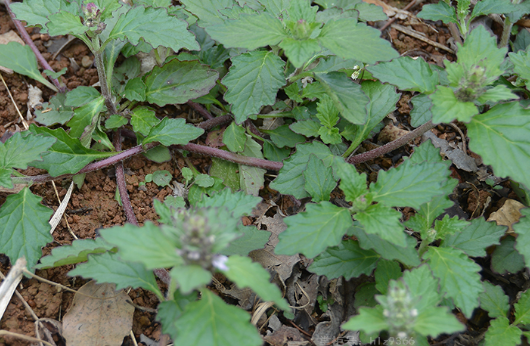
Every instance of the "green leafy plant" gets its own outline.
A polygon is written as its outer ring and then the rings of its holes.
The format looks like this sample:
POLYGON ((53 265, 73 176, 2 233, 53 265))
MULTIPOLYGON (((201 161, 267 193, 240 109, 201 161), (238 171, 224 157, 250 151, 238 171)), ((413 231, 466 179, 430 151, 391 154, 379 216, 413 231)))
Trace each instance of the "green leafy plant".
MULTIPOLYGON (((523 218, 514 227, 518 239, 502 239, 506 229, 481 218, 466 221, 443 213, 454 203, 448 199, 457 183, 439 152, 429 141, 422 144, 397 167, 376 173, 377 179, 368 184, 366 173, 359 173, 355 165, 391 151, 439 124, 457 120, 466 125, 471 149, 493 168, 495 175, 512 179, 524 197, 530 187, 530 112, 527 108, 529 50, 523 38, 516 37, 517 49, 507 55, 512 24, 525 13, 528 2, 479 1, 469 16, 470 2, 458 1, 456 10, 445 2, 424 6, 419 17, 457 25, 464 39, 453 62, 445 61, 445 69, 399 54, 365 22, 387 18, 379 7, 359 1, 292 0, 278 1, 180 1, 181 6, 172 6, 170 1, 135 1, 132 6, 116 0, 80 1, 52 0, 44 4, 36 0, 9 5, 17 18, 52 35, 71 34, 83 41, 94 55, 99 77, 99 88, 85 86, 57 94, 35 115, 38 124, 0 144, 0 185, 6 187, 75 176, 115 164, 118 190, 129 223, 101 231, 101 238, 77 240, 41 259, 41 247, 52 241, 47 222, 51 213, 27 187, 7 198, 0 211, 0 251, 13 260, 25 256, 29 269, 78 264, 69 274, 117 284, 117 288, 140 287, 154 293, 160 300, 157 317, 177 345, 260 345, 262 341, 245 311, 228 304, 207 289, 214 273, 221 273, 240 288, 248 288, 289 317, 292 311, 278 287, 269 282, 269 273, 246 256, 250 251, 263 248, 270 234, 242 224, 241 217, 250 215, 263 185, 306 202, 305 211, 285 218, 286 227, 274 251, 280 255, 302 254, 313 261, 308 270, 331 279, 374 275, 375 281, 360 286, 355 297, 357 312, 341 327, 360 331, 365 343, 387 331, 389 344, 429 345, 429 337, 466 330, 450 311, 458 308, 468 319, 479 306, 495 318, 486 334, 486 345, 497 345, 502 334, 515 346, 526 332, 527 293, 515 305, 515 319, 510 320, 509 305, 500 288, 481 280, 475 257, 486 257, 486 248, 496 245, 491 266, 498 272, 515 272, 529 266, 528 208, 522 209, 523 218), (158 163, 173 158, 169 148, 213 156, 209 174, 202 174, 191 165, 181 171, 188 194, 152 202, 161 219, 139 226, 128 199, 122 160, 141 153, 158 163), (410 124, 417 129, 379 149, 351 156, 361 143, 382 128, 382 119, 395 110, 401 94, 396 91, 413 92, 410 124), (482 26, 469 30, 472 18, 490 13, 505 13, 504 35, 498 48, 494 37, 482 26), (160 107, 185 103, 207 119, 195 126, 180 118, 161 116, 160 107), (189 143, 216 126, 219 132, 208 132, 208 140, 218 143, 220 149, 189 143), (137 52, 149 53, 156 63, 149 71, 143 71, 137 52), (30 167, 44 168, 49 174, 33 177, 23 176, 18 170, 30 167), (136 140, 137 146, 122 151, 122 134, 136 140), (416 214, 404 222, 399 207, 415 208, 416 214), (331 203, 333 191, 344 197, 347 207, 331 203), (153 272, 168 285, 168 292, 159 291, 153 272), (266 181, 267 170, 278 172, 273 181, 266 181)), ((21 56, 20 62, 5 66, 43 82, 29 49, 11 43, 0 50, 0 57, 21 56)), ((172 178, 169 172, 159 171, 145 178, 165 187, 172 178)), ((65 89, 50 70, 54 88, 65 89)), ((321 301, 321 310, 333 301, 321 301)))

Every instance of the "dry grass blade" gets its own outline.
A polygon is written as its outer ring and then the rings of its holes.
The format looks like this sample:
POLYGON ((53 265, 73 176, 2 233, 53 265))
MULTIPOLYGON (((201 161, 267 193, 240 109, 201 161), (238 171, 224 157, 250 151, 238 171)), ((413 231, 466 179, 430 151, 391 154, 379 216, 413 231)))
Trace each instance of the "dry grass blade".
POLYGON ((72 182, 62 202, 60 199, 54 182, 52 181, 53 186, 58 200, 59 200, 60 204, 58 208, 54 214, 49 222, 51 226, 50 234, 52 234, 55 229, 59 223, 62 216, 64 215, 64 219, 67 225, 68 230, 75 239, 79 239, 78 238, 71 229, 69 224, 64 214, 72 193, 74 185, 74 183, 72 182))
POLYGON ((17 260, 10 270, 7 276, 0 286, 0 319, 1 319, 18 284, 22 278, 22 274, 27 264, 27 263, 24 257, 17 260))
POLYGON ((29 127, 26 121, 22 115, 6 83, 4 79, 2 74, 0 72, 0 77, 9 95, 11 100, 14 105, 21 120, 23 124, 25 129, 28 130, 29 128, 29 127))
POLYGON ((455 52, 454 50, 439 43, 431 40, 422 35, 416 31, 398 24, 392 24, 391 27, 401 32, 420 40, 425 42, 437 48, 442 49, 451 53, 454 54, 455 52))

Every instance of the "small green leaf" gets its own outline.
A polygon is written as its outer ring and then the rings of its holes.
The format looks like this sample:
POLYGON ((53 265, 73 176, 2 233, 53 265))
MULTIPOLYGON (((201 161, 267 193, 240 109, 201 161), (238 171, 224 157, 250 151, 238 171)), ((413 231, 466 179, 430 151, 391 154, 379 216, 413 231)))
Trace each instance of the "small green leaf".
POLYGON ((482 0, 476 4, 471 15, 470 22, 474 18, 484 15, 493 14, 502 14, 509 13, 517 11, 517 7, 509 0, 482 0))
POLYGON ((206 27, 217 24, 223 23, 226 19, 225 16, 221 15, 220 11, 227 8, 231 8, 234 4, 234 0, 183 0, 181 3, 185 5, 185 9, 193 14, 199 18, 198 24, 202 27, 206 27))
MULTIPOLYGON (((215 178, 217 177, 221 183, 221 189, 225 187, 225 186, 230 188, 234 191, 240 190, 239 165, 235 163, 220 159, 212 158, 212 164, 210 168, 209 175, 215 178)), ((194 188, 203 189, 194 184, 190 189, 190 194, 194 188)))
POLYGON ((475 116, 467 126, 470 139, 470 149, 474 152, 478 154, 483 158, 484 164, 492 166, 496 176, 503 177, 509 176, 514 180, 524 184, 530 188, 530 175, 526 174, 530 169, 530 110, 522 108, 520 104, 516 102, 512 102, 495 106, 485 113, 475 116))
POLYGON ((353 277, 358 277, 363 274, 367 275, 371 275, 372 271, 376 268, 380 256, 372 250, 364 250, 360 248, 357 241, 349 240, 345 240, 336 246, 328 247, 325 251, 315 258, 308 270, 319 275, 324 275, 330 280, 343 276, 347 281, 353 277))
POLYGON ((222 82, 228 89, 223 98, 233 105, 231 109, 235 117, 236 123, 241 123, 249 118, 255 119, 262 105, 271 105, 275 103, 277 91, 286 83, 283 73, 283 69, 285 64, 281 59, 272 52, 266 51, 253 51, 232 58, 232 65, 228 74, 223 78, 222 82))
POLYGON ((250 288, 264 301, 273 301, 280 308, 284 310, 288 310, 289 306, 286 301, 282 298, 282 294, 278 287, 268 281, 270 274, 258 263, 254 263, 250 258, 235 255, 230 257, 226 263, 228 270, 222 272, 241 289, 250 288))
POLYGON ((34 267, 37 269, 45 269, 83 262, 87 261, 89 254, 97 254, 113 250, 114 246, 104 241, 103 238, 97 238, 95 239, 82 239, 74 240, 71 245, 65 245, 54 248, 51 254, 40 259, 40 263, 34 267))
POLYGON ((394 261, 382 260, 377 263, 377 268, 374 275, 376 282, 376 288, 381 294, 386 295, 388 291, 389 283, 390 280, 396 280, 402 276, 400 265, 394 261))
POLYGON ((456 16, 455 9, 444 1, 441 1, 436 4, 432 4, 424 5, 421 12, 417 16, 424 19, 435 21, 440 20, 446 24, 451 23, 458 24, 458 20, 456 16))
POLYGON ((143 153, 144 156, 148 159, 155 162, 160 163, 167 162, 171 160, 171 154, 168 147, 162 146, 157 146, 143 153))
POLYGON ((106 109, 104 96, 101 96, 93 100, 74 110, 74 115, 70 121, 67 124, 71 129, 69 133, 70 136, 76 138, 81 137, 85 131, 86 127, 92 124, 94 118, 98 117, 100 113, 106 109))
POLYGON ((227 146, 230 151, 235 152, 243 152, 247 138, 245 135, 246 131, 242 126, 238 126, 235 122, 232 122, 226 129, 223 133, 223 143, 227 146))
POLYGON ((385 316, 383 314, 383 308, 380 304, 374 308, 359 308, 359 314, 352 317, 345 323, 342 326, 343 329, 358 331, 361 330, 369 334, 373 333, 377 333, 384 330, 388 330, 390 327, 385 316))
POLYGON ((322 49, 316 39, 303 39, 301 40, 293 38, 285 38, 278 46, 283 49, 290 62, 292 63, 294 67, 299 68, 301 67, 318 52, 322 49))
POLYGON ((63 103, 67 106, 75 107, 79 107, 102 97, 101 93, 93 87, 79 86, 73 90, 66 92, 66 99, 63 103))
POLYGON ((198 288, 205 287, 203 286, 211 282, 212 274, 198 265, 183 265, 174 267, 170 272, 171 278, 175 280, 179 285, 179 289, 183 294, 187 294, 198 288))
POLYGON ((421 265, 420 267, 405 271, 403 274, 403 280, 406 284, 411 294, 415 299, 416 303, 415 306, 419 313, 429 310, 438 305, 442 298, 438 292, 439 288, 439 282, 433 275, 428 265, 421 265))
POLYGON ((302 253, 309 258, 313 258, 323 251, 329 246, 334 246, 340 243, 341 238, 352 225, 351 215, 347 209, 338 207, 328 202, 323 201, 318 204, 306 204, 306 211, 289 217, 285 218, 285 222, 288 226, 287 230, 283 232, 279 235, 279 242, 274 251, 278 254, 293 255, 297 253, 302 253))
POLYGON ((125 87, 124 94, 125 98, 131 101, 137 101, 142 102, 146 100, 146 86, 140 77, 135 77, 137 78, 129 79, 125 87))
POLYGON ((460 308, 466 317, 470 317, 473 311, 478 305, 478 296, 483 290, 478 272, 482 269, 466 255, 459 250, 448 248, 443 248, 429 247, 428 251, 424 254, 424 258, 428 261, 435 277, 439 278, 442 292, 446 293, 448 297, 452 298, 456 306, 460 308))
POLYGON ((508 318, 501 316, 490 322, 490 326, 487 331, 485 335, 485 346, 495 346, 500 345, 513 346, 520 345, 521 340, 522 332, 517 326, 509 322, 508 318))
POLYGON ((170 172, 166 170, 158 170, 152 173, 152 181, 158 186, 169 186, 170 182, 173 178, 170 172))
POLYGON ((367 193, 367 177, 365 173, 359 174, 356 169, 354 165, 345 162, 344 160, 336 159, 334 163, 336 168, 336 174, 341 180, 340 185, 340 189, 344 192, 346 201, 352 202, 361 196, 367 193))
POLYGON ((19 193, 7 196, 6 200, 0 210, 0 253, 6 254, 13 264, 18 258, 25 257, 28 268, 32 268, 42 256, 42 247, 53 240, 49 232, 51 227, 48 222, 49 219, 53 213, 51 209, 44 206, 40 203, 42 198, 32 194, 28 187, 24 187, 19 193))
POLYGON ((380 31, 371 27, 359 23, 354 19, 349 18, 347 19, 332 19, 323 27, 318 39, 321 45, 325 47, 337 55, 345 59, 354 59, 371 64, 381 61, 387 61, 400 56, 391 46, 389 42, 380 38, 380 31), (370 49, 365 48, 370 47, 370 49))
POLYGON ((41 110, 35 110, 36 121, 43 125, 48 126, 54 125, 58 123, 63 124, 70 120, 74 113, 73 114, 72 108, 65 105, 66 95, 63 93, 58 93, 50 99, 50 101, 46 103, 43 103, 41 110))
POLYGON ((384 82, 396 85, 400 90, 417 91, 424 93, 430 93, 434 91, 439 82, 438 73, 432 70, 429 64, 422 58, 413 59, 409 57, 401 57, 388 62, 382 62, 376 65, 365 68, 374 75, 373 76, 384 82))
POLYGON ((530 242, 530 208, 524 208, 519 211, 522 215, 521 219, 516 223, 513 226, 514 231, 518 234, 517 241, 515 247, 518 252, 525 258, 526 267, 530 267, 530 248, 529 250, 530 242))
POLYGON ((215 182, 213 178, 206 174, 200 174, 195 178, 194 183, 201 187, 207 188, 213 186, 215 182))
POLYGON ((502 240, 500 246, 497 246, 491 257, 491 266, 493 271, 502 275, 508 273, 516 273, 523 269, 525 265, 524 257, 515 249, 515 239, 512 237, 507 237, 502 240))
POLYGON ((206 66, 201 64, 197 61, 181 61, 174 59, 160 67, 156 66, 149 74, 144 77, 144 82, 146 86, 146 101, 162 106, 169 104, 181 104, 201 96, 205 95, 216 85, 216 81, 218 77, 218 72, 210 69, 206 66))
POLYGON ((380 204, 373 205, 370 205, 366 210, 355 214, 355 219, 359 221, 366 233, 371 234, 376 234, 382 239, 386 240, 398 246, 402 247, 406 247, 406 239, 403 226, 400 221, 401 213, 395 210, 380 204))
POLYGON ((174 340, 176 345, 199 346, 209 345, 210 346, 231 346, 236 345, 257 346, 262 345, 263 342, 255 326, 249 323, 250 315, 238 307, 229 305, 209 290, 201 290, 202 296, 200 300, 186 305, 184 312, 175 323, 177 330, 177 334, 174 340))
POLYGON ((320 128, 320 125, 315 121, 311 120, 308 120, 304 121, 298 121, 290 125, 289 126, 289 127, 292 131, 296 133, 301 134, 307 137, 314 137, 318 136, 318 132, 320 128))
POLYGON ((130 286, 134 288, 140 287, 152 292, 161 299, 164 297, 157 285, 153 272, 146 269, 142 264, 138 263, 125 262, 116 254, 107 253, 95 255, 90 255, 87 263, 80 264, 68 273, 69 276, 80 276, 84 278, 91 278, 95 280, 99 283, 115 283, 117 290, 123 289, 130 286))
POLYGON ((506 227, 502 226, 498 226, 495 222, 487 222, 482 218, 472 219, 470 226, 468 226, 460 232, 452 234, 445 238, 441 245, 444 247, 452 247, 461 250, 471 257, 485 257, 486 253, 485 249, 489 246, 499 244, 499 240, 505 233, 506 227))
POLYGON ((515 321, 512 323, 515 325, 521 324, 526 326, 530 320, 530 291, 525 291, 520 297, 517 303, 514 305, 515 309, 515 321))
POLYGON ((190 141, 197 138, 204 133, 204 130, 196 127, 192 125, 186 124, 186 120, 181 118, 175 119, 171 119, 166 117, 158 124, 152 128, 147 137, 143 139, 142 144, 145 144, 153 142, 159 142, 164 145, 167 146, 179 144, 184 145, 190 141))
POLYGON ((232 193, 230 189, 225 188, 221 191, 209 197, 205 197, 195 205, 198 207, 226 207, 229 212, 236 218, 239 218, 246 215, 251 215, 252 211, 261 200, 261 198, 245 194, 244 192, 240 191, 232 193))
POLYGON ((70 34, 76 36, 82 36, 89 28, 81 23, 80 17, 71 13, 65 11, 61 11, 48 17, 49 22, 47 24, 48 32, 50 36, 56 36, 70 34))
POLYGON ((436 220, 434 227, 436 234, 435 239, 444 239, 448 236, 455 234, 455 233, 463 230, 467 226, 471 224, 464 220, 459 219, 457 215, 451 218, 446 214, 442 220, 436 220))
POLYGON ((333 191, 337 183, 333 176, 333 171, 331 167, 326 167, 323 162, 314 155, 310 155, 306 170, 304 172, 305 184, 304 186, 306 191, 308 191, 312 198, 313 202, 317 203, 321 201, 329 201, 331 192, 333 191))
POLYGON ((191 169, 187 167, 183 167, 181 170, 181 173, 184 178, 186 181, 186 183, 190 182, 193 178, 193 173, 191 169))
POLYGON ((479 297, 480 303, 480 307, 484 310, 488 311, 489 316, 492 318, 503 317, 507 317, 507 314, 510 307, 509 301, 509 297, 506 295, 501 287, 491 284, 490 282, 484 281, 483 284, 484 288, 484 292, 481 293, 479 297))
POLYGON ((293 148, 297 145, 296 144, 305 142, 305 138, 303 136, 296 134, 291 130, 290 131, 289 125, 282 125, 273 130, 260 130, 263 132, 269 134, 271 139, 274 144, 280 148, 286 147, 293 148))
POLYGON ((411 101, 413 108, 410 113, 411 119, 411 126, 417 127, 427 122, 432 119, 432 111, 431 113, 432 102, 428 95, 424 94, 420 94, 412 97, 411 101))
POLYGON ((507 86, 503 85, 498 85, 488 89, 482 94, 477 98, 477 101, 483 104, 493 104, 497 103, 501 101, 506 101, 518 99, 519 97, 510 91, 507 86))
POLYGON ((232 241, 228 247, 222 250, 220 254, 228 256, 233 255, 238 255, 245 256, 251 251, 264 248, 269 239, 271 234, 270 232, 258 230, 255 226, 240 226, 238 229, 241 231, 242 235, 238 238, 232 241))
POLYGON ((160 121, 155 115, 155 111, 148 107, 142 106, 133 109, 131 115, 131 125, 133 126, 133 130, 142 134, 142 135, 147 136, 153 127, 157 125, 160 121))
POLYGON ((265 141, 263 144, 263 154, 265 158, 272 161, 281 162, 285 159, 290 155, 291 151, 289 148, 279 148, 269 141, 265 141))
POLYGON ((431 110, 433 115, 433 123, 449 123, 455 119, 465 122, 469 122, 471 118, 479 113, 477 107, 471 102, 463 102, 458 100, 455 95, 453 90, 450 87, 438 86, 436 92, 430 95, 430 98, 432 102, 432 106, 431 110))
MULTIPOLYGON (((265 184, 265 180, 264 176, 266 172, 263 168, 256 167, 240 164, 239 166, 240 186, 242 190, 246 193, 250 195, 257 196, 259 195, 259 191, 265 184)), ((261 159, 263 159, 262 149, 260 144, 253 140, 250 135, 246 134, 247 139, 245 144, 245 148, 241 155, 248 157, 255 157, 261 159)))
POLYGON ((122 116, 116 114, 112 114, 105 122, 105 127, 108 129, 120 128, 128 123, 128 119, 122 116))
POLYGON ((55 79, 59 79, 59 77, 67 73, 67 69, 65 66, 63 69, 57 72, 54 72, 50 70, 46 70, 42 71, 48 76, 55 79))
POLYGON ((161 46, 171 48, 176 52, 183 48, 191 50, 200 50, 199 44, 195 41, 195 36, 188 31, 186 22, 168 14, 166 9, 149 7, 137 6, 133 7, 123 6, 112 15, 117 19, 115 24, 106 29, 109 32, 107 41, 118 39, 126 39, 134 45, 138 45, 141 37, 155 48, 161 46))

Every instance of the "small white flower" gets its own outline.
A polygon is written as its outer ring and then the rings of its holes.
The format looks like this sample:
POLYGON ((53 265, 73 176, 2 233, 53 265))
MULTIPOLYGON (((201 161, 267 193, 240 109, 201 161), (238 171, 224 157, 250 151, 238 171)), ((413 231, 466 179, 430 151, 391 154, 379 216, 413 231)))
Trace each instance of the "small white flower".
POLYGON ((212 260, 212 265, 219 270, 226 271, 230 269, 226 266, 226 263, 228 259, 228 257, 223 255, 215 255, 212 260))

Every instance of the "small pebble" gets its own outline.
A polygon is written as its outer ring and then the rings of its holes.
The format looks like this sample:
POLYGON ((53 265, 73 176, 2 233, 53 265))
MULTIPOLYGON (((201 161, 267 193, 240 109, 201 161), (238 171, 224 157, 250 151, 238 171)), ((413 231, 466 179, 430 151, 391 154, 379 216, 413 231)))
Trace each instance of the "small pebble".
POLYGON ((84 56, 81 63, 83 67, 88 68, 93 65, 93 59, 88 56, 84 56))

